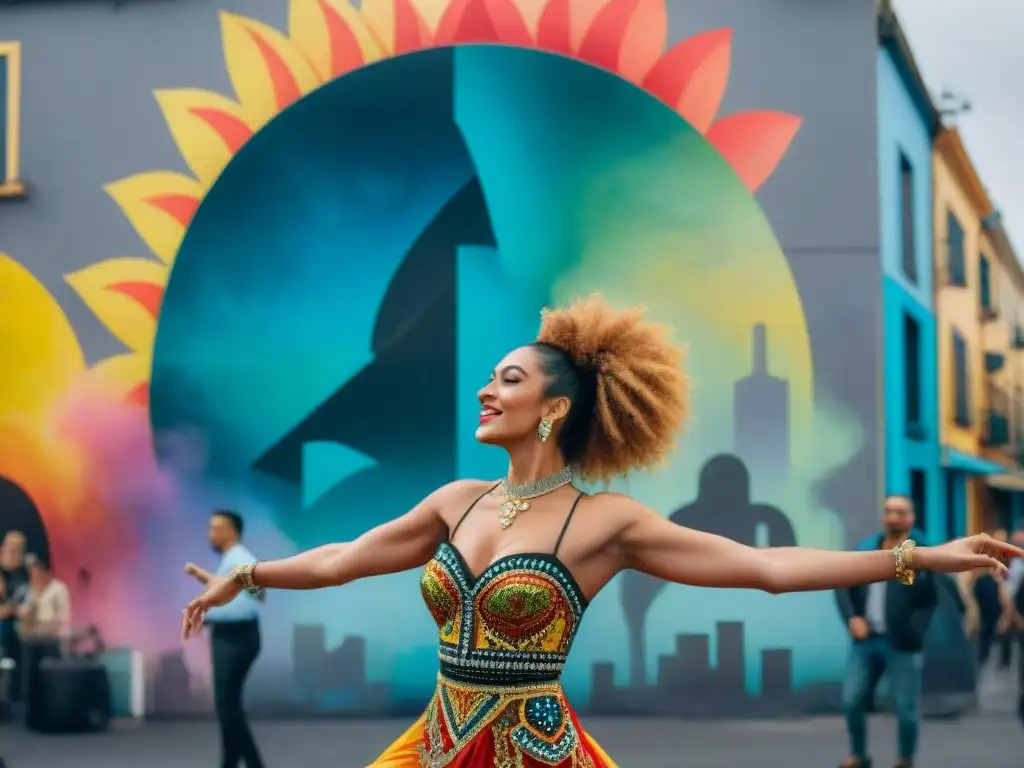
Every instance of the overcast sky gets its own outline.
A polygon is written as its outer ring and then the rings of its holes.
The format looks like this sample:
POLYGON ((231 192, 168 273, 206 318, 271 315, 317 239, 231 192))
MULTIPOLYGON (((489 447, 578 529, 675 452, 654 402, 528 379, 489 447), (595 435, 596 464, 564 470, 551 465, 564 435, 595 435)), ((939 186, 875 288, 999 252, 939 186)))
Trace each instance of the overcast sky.
POLYGON ((973 111, 957 118, 957 123, 970 155, 997 208, 1002 211, 1004 223, 1012 236, 1019 258, 1024 259, 1024 0, 895 0, 894 4, 927 84, 936 98, 946 88, 971 101, 973 111))

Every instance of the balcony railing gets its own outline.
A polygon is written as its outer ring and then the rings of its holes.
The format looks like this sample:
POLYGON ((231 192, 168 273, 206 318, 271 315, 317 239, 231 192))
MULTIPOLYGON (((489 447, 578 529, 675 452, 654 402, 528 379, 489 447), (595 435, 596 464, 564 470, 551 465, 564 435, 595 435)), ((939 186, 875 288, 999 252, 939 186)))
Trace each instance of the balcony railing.
POLYGON ((985 404, 988 410, 995 410, 1005 414, 1009 414, 1012 402, 1010 396, 1006 390, 994 384, 988 384, 986 387, 986 399, 985 404))
POLYGON ((998 448, 1004 448, 1010 445, 1010 421, 1007 415, 993 410, 989 410, 984 421, 985 431, 983 438, 984 444, 989 447, 998 448))
POLYGON ((995 305, 991 304, 982 303, 979 312, 980 320, 985 323, 992 322, 999 318, 999 310, 995 305))
POLYGON ((951 247, 947 241, 937 248, 937 254, 934 277, 936 285, 942 287, 948 287, 963 288, 967 286, 966 260, 962 245, 951 247))

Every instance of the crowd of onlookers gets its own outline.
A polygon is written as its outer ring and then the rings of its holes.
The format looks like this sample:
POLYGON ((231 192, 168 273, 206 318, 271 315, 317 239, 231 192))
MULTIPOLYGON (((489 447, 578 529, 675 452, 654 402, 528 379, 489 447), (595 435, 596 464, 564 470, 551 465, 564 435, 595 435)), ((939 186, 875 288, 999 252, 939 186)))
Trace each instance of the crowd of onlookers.
MULTIPOLYGON (((1007 669, 1011 666, 1015 641, 1019 641, 1024 654, 1024 561, 1017 560, 1011 563, 1008 576, 1001 579, 988 572, 979 571, 960 574, 958 581, 965 608, 965 631, 969 637, 976 638, 979 668, 984 667, 991 659, 999 668, 1007 669)), ((1014 533, 1011 538, 1014 544, 1024 547, 1024 529, 1014 533)), ((1009 538, 1006 530, 996 530, 990 535, 1005 542, 1009 538)), ((1024 699, 1021 714, 1024 718, 1024 699)))
MULTIPOLYGON (((71 617, 70 591, 65 583, 55 576, 44 556, 26 551, 26 537, 18 531, 9 531, 0 543, 0 660, 13 661, 15 667, 20 665, 24 644, 32 640, 55 640, 61 637, 70 629, 71 617)), ((6 681, 10 690, 1 691, 0 702, 21 700, 22 675, 14 674, 6 681)))

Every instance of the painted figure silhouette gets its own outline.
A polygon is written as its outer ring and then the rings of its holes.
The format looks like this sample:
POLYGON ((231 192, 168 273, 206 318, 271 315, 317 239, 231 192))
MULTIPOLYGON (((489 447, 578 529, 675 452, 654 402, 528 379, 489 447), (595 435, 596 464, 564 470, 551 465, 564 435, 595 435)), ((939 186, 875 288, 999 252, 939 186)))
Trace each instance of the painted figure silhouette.
MULTIPOLYGON (((701 470, 698 496, 695 501, 675 511, 670 517, 673 522, 691 528, 720 535, 751 546, 796 546, 796 536, 791 524, 781 510, 771 505, 750 503, 750 475, 743 462, 734 455, 718 455, 708 460, 701 470)), ((667 583, 629 570, 623 576, 621 599, 629 632, 630 654, 630 679, 632 687, 643 687, 647 681, 645 667, 645 623, 651 604, 667 583)))

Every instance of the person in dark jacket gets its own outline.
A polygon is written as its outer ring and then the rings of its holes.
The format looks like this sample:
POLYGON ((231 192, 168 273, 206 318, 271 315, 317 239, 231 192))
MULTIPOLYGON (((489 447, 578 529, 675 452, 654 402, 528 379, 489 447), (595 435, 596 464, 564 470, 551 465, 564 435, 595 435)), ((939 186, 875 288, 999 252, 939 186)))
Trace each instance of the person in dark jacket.
MULTIPOLYGON (((905 586, 894 581, 837 590, 836 595, 839 610, 852 638, 852 643, 843 691, 843 703, 850 743, 850 756, 842 763, 843 768, 871 768, 872 763, 867 750, 867 719, 877 685, 883 674, 887 675, 898 722, 899 760, 896 768, 909 768, 913 766, 918 741, 922 654, 925 637, 938 600, 935 578, 931 573, 920 572, 912 586, 905 586)), ((861 544, 861 549, 892 549, 910 538, 921 543, 921 532, 914 529, 915 518, 912 500, 902 494, 886 497, 882 519, 883 532, 861 544)))

